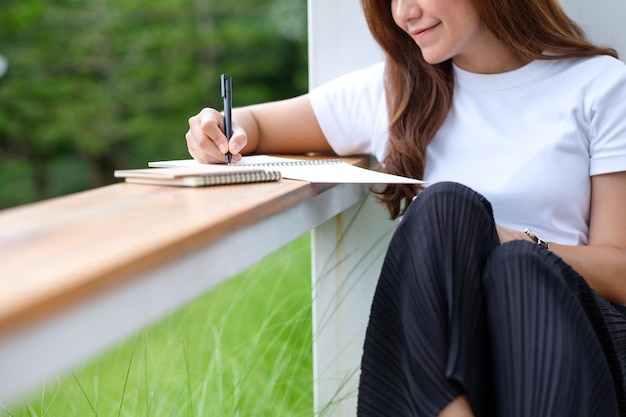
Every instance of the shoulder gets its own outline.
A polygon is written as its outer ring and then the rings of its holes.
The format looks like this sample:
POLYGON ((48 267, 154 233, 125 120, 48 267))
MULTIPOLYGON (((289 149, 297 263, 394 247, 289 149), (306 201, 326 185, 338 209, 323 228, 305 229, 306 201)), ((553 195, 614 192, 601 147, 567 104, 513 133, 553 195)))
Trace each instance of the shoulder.
POLYGON ((540 86, 547 91, 555 91, 559 93, 558 97, 566 98, 584 114, 586 120, 590 120, 599 111, 605 112, 610 110, 623 112, 626 108, 626 63, 610 56, 592 56, 594 57, 556 60, 545 64, 549 68, 540 86))
POLYGON ((555 70, 562 76, 566 77, 566 80, 581 84, 585 84, 599 87, 606 86, 611 83, 622 83, 626 82, 626 64, 620 60, 610 56, 603 55, 584 58, 557 60, 555 70))
POLYGON ((312 89, 309 94, 310 102, 321 129, 336 153, 343 155, 359 153, 366 153, 373 154, 380 159, 383 155, 386 144, 388 127, 384 83, 384 63, 379 63, 374 65, 349 73, 312 89))
POLYGON ((588 141, 590 160, 590 175, 597 175, 626 170, 626 119, 624 115, 626 111, 626 65, 620 60, 607 56, 598 56, 590 58, 574 60, 570 63, 571 69, 564 74, 570 74, 569 79, 574 81, 569 87, 578 91, 580 102, 580 111, 582 115, 581 131, 585 132, 588 141))
POLYGON ((379 63, 345 74, 312 89, 310 94, 329 94, 329 93, 354 90, 359 91, 365 91, 368 89, 379 88, 383 88, 384 72, 385 65, 383 61, 379 63))
POLYGON ((355 71, 348 73, 312 89, 309 93, 309 97, 314 110, 317 114, 327 111, 332 111, 333 108, 354 111, 359 111, 381 101, 385 102, 384 83, 384 63, 383 62, 355 71))
POLYGON ((571 65, 574 67, 584 71, 592 71, 595 73, 611 73, 622 74, 626 73, 626 66, 623 61, 608 55, 598 55, 593 57, 574 59, 571 60, 571 65))
POLYGON ((314 111, 318 117, 326 113, 340 114, 346 124, 350 119, 352 114, 359 119, 366 111, 371 113, 386 109, 384 85, 384 63, 383 62, 346 74, 312 89, 308 94, 314 111))

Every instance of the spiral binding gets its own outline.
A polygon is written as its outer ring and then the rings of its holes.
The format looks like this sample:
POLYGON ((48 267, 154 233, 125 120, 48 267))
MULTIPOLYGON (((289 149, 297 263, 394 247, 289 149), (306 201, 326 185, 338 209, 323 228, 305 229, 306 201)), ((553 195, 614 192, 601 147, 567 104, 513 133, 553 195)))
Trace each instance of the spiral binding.
POLYGON ((245 164, 245 166, 268 167, 294 166, 322 165, 331 165, 340 164, 343 162, 338 159, 321 159, 319 160, 301 160, 293 161, 275 162, 271 162, 255 163, 245 164))
POLYGON ((259 171, 257 172, 233 172, 222 174, 214 174, 203 176, 203 185, 207 186, 218 185, 243 184, 246 183, 269 182, 279 181, 282 177, 281 172, 277 171, 259 171))

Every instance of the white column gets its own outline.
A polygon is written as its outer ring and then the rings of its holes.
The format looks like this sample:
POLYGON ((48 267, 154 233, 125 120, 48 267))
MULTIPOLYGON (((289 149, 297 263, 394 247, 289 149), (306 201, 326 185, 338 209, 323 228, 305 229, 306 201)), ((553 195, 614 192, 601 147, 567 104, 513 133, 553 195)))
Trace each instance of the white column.
MULTIPOLYGON (((385 250, 394 225, 389 221, 383 208, 369 196, 360 204, 330 220, 312 232, 313 326, 313 345, 315 408, 315 416, 356 416, 356 397, 362 347, 371 301, 385 250)), ((368 29, 358 0, 311 0, 308 5, 309 27, 309 84, 312 88, 343 74, 379 62, 382 56, 368 29)))
POLYGON ((313 327, 315 406, 315 416, 356 416, 356 399, 362 348, 373 295, 386 249, 397 223, 387 220, 386 210, 370 195, 360 203, 312 231, 313 281, 313 327))
POLYGON ((350 71, 368 66, 382 60, 382 55, 377 45, 370 34, 361 8, 359 0, 310 0, 308 4, 309 77, 309 86, 312 88, 350 71))

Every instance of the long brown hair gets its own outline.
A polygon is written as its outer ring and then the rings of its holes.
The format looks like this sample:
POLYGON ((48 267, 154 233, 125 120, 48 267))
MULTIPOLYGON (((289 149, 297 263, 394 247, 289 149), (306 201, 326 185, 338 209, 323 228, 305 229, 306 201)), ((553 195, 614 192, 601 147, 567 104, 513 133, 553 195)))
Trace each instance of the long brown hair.
MULTIPOLYGON (((395 24, 391 11, 391 0, 361 0, 370 31, 384 52, 386 60, 385 87, 389 112, 389 140, 383 164, 387 172, 421 179, 424 174, 427 145, 444 122, 452 103, 454 80, 451 60, 434 65, 428 64, 422 57, 421 52, 414 40, 395 24)), ((483 23, 501 42, 524 60, 577 58, 599 55, 617 56, 615 49, 598 47, 587 41, 583 30, 565 14, 555 0, 474 0, 474 4, 480 15, 483 23)), ((390 184, 377 191, 379 200, 387 205, 391 219, 402 215, 420 188, 415 186, 390 184)))

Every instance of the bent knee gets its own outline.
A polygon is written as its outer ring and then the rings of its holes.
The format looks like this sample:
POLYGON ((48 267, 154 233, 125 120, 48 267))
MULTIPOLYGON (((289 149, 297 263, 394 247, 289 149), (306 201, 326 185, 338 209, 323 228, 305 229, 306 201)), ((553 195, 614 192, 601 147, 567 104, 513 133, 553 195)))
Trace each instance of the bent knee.
POLYGON ((495 247, 489 256, 485 267, 484 284, 487 289, 499 288, 503 289, 507 288, 512 291, 523 291, 524 289, 557 282, 560 268, 560 259, 553 254, 533 243, 523 240, 515 240, 495 247))
POLYGON ((429 186, 419 194, 409 206, 405 217, 415 215, 411 213, 419 212, 421 216, 429 212, 439 214, 452 208, 474 207, 478 207, 491 215, 492 211, 490 203, 480 194, 472 189, 462 184, 454 182, 440 182, 429 186))

